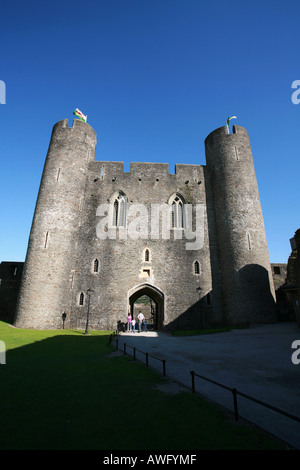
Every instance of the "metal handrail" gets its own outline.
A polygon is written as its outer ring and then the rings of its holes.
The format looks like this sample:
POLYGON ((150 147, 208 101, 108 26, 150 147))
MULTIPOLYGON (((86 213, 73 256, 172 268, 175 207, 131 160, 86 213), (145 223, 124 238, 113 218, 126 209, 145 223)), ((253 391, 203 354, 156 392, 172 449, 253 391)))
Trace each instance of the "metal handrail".
MULTIPOLYGON (((145 359, 146 365, 148 368, 149 362, 149 357, 162 362, 163 368, 163 375, 165 378, 166 374, 166 361, 165 359, 161 359, 148 353, 149 352, 145 352, 137 348, 127 344, 124 341, 123 346, 123 351, 125 356, 127 352, 126 348, 129 347, 133 349, 133 357, 135 361, 136 359, 136 351, 141 352, 139 353, 145 354, 145 359)), ((118 337, 116 340, 116 346, 117 350, 120 350, 118 344, 118 337)), ((110 342, 112 342, 113 336, 115 335, 110 335, 110 342)))
POLYGON ((300 418, 287 412, 267 403, 253 397, 237 390, 236 388, 231 388, 225 385, 197 373, 193 371, 190 371, 192 378, 192 392, 195 393, 195 382, 194 377, 196 376, 232 392, 233 396, 235 419, 237 421, 239 416, 238 412, 237 395, 241 396, 256 403, 266 407, 298 422, 300 422, 300 418))
MULTIPOLYGON (((195 376, 207 381, 231 392, 233 396, 233 400, 235 419, 237 421, 239 417, 237 397, 238 395, 249 400, 254 402, 283 415, 295 421, 300 422, 300 418, 274 406, 267 403, 242 392, 236 389, 225 385, 212 379, 199 374, 194 371, 190 371, 192 379, 192 393, 195 394, 195 376)), ((146 366, 148 367, 148 357, 161 361, 163 364, 163 376, 166 377, 166 360, 158 358, 150 354, 125 343, 123 343, 123 347, 124 355, 128 352, 126 350, 127 346, 133 349, 133 356, 136 360, 136 351, 145 354, 146 360, 146 366)), ((113 337, 118 336, 118 333, 117 333, 110 336, 110 342, 112 342, 113 337)), ((118 342, 118 337, 116 340, 116 347, 119 351, 118 342)))

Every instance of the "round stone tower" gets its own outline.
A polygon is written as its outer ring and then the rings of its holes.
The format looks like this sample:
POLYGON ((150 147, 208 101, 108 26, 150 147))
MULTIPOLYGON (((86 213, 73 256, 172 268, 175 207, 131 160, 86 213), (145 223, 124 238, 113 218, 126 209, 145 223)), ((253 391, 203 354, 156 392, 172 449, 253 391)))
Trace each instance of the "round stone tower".
POLYGON ((213 197, 216 229, 218 269, 219 278, 217 283, 220 287, 223 307, 223 323, 239 325, 260 322, 276 321, 273 281, 263 219, 251 148, 247 131, 242 127, 233 125, 233 133, 228 135, 226 125, 211 133, 205 140, 205 145, 207 166, 213 197))
POLYGON ((68 298, 72 280, 72 270, 75 264, 78 226, 81 218, 81 206, 85 191, 89 161, 95 160, 96 136, 95 131, 86 123, 74 118, 73 127, 68 128, 68 120, 64 119, 54 125, 42 177, 30 234, 27 252, 16 312, 15 326, 25 328, 61 328, 63 311, 68 315, 67 307, 70 303, 68 298))

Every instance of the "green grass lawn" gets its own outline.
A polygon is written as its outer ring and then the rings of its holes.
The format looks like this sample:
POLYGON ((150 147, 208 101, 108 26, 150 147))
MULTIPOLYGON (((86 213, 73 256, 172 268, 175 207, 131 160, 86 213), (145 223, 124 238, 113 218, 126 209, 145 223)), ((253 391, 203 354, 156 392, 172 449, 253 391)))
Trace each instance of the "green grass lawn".
POLYGON ((164 383, 169 380, 127 356, 111 355, 114 349, 109 342, 110 332, 93 331, 88 337, 81 331, 70 330, 44 331, 16 329, 0 321, 0 338, 6 345, 6 365, 0 365, 1 386, 0 391, 0 450, 29 449, 128 450, 275 449, 286 448, 267 435, 241 423, 235 424, 223 410, 188 392, 171 395, 165 394, 155 388, 157 384, 164 383))

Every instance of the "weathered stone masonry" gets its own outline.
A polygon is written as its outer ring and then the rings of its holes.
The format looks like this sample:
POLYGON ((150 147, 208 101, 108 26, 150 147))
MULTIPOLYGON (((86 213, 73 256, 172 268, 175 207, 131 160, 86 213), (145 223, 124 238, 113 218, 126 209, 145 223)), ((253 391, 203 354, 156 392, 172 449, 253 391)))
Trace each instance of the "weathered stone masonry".
POLYGON ((84 328, 88 309, 90 313, 90 329, 115 329, 118 321, 124 321, 131 306, 140 295, 147 294, 156 304, 159 328, 190 328, 275 321, 274 291, 264 226, 248 133, 241 126, 234 126, 232 134, 227 134, 225 126, 213 131, 205 141, 207 166, 176 164, 174 174, 170 174, 168 165, 163 163, 131 163, 130 172, 124 172, 122 162, 95 161, 96 134, 88 124, 75 119, 71 128, 65 118, 54 126, 46 159, 32 225, 19 295, 15 326, 27 328, 62 328, 62 312, 67 314, 65 327, 84 328), (164 238, 161 219, 159 234, 153 232, 154 207, 169 208, 169 238, 164 238), (201 242, 197 249, 187 249, 188 235, 186 228, 188 206, 193 208, 193 222, 192 229, 201 242), (196 207, 201 215, 201 225, 197 224, 196 207), (137 231, 131 231, 135 223, 137 231))

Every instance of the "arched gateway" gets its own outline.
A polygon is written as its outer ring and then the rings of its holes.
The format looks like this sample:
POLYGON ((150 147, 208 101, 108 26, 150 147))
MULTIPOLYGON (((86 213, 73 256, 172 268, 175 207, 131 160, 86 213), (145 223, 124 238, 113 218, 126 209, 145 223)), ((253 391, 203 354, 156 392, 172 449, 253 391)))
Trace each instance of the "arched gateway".
POLYGON ((139 298, 145 295, 150 298, 150 303, 152 299, 154 304, 153 309, 153 325, 154 329, 162 329, 164 326, 164 295, 162 291, 156 287, 149 284, 146 283, 133 287, 128 293, 128 301, 129 309, 133 315, 134 304, 139 298))

